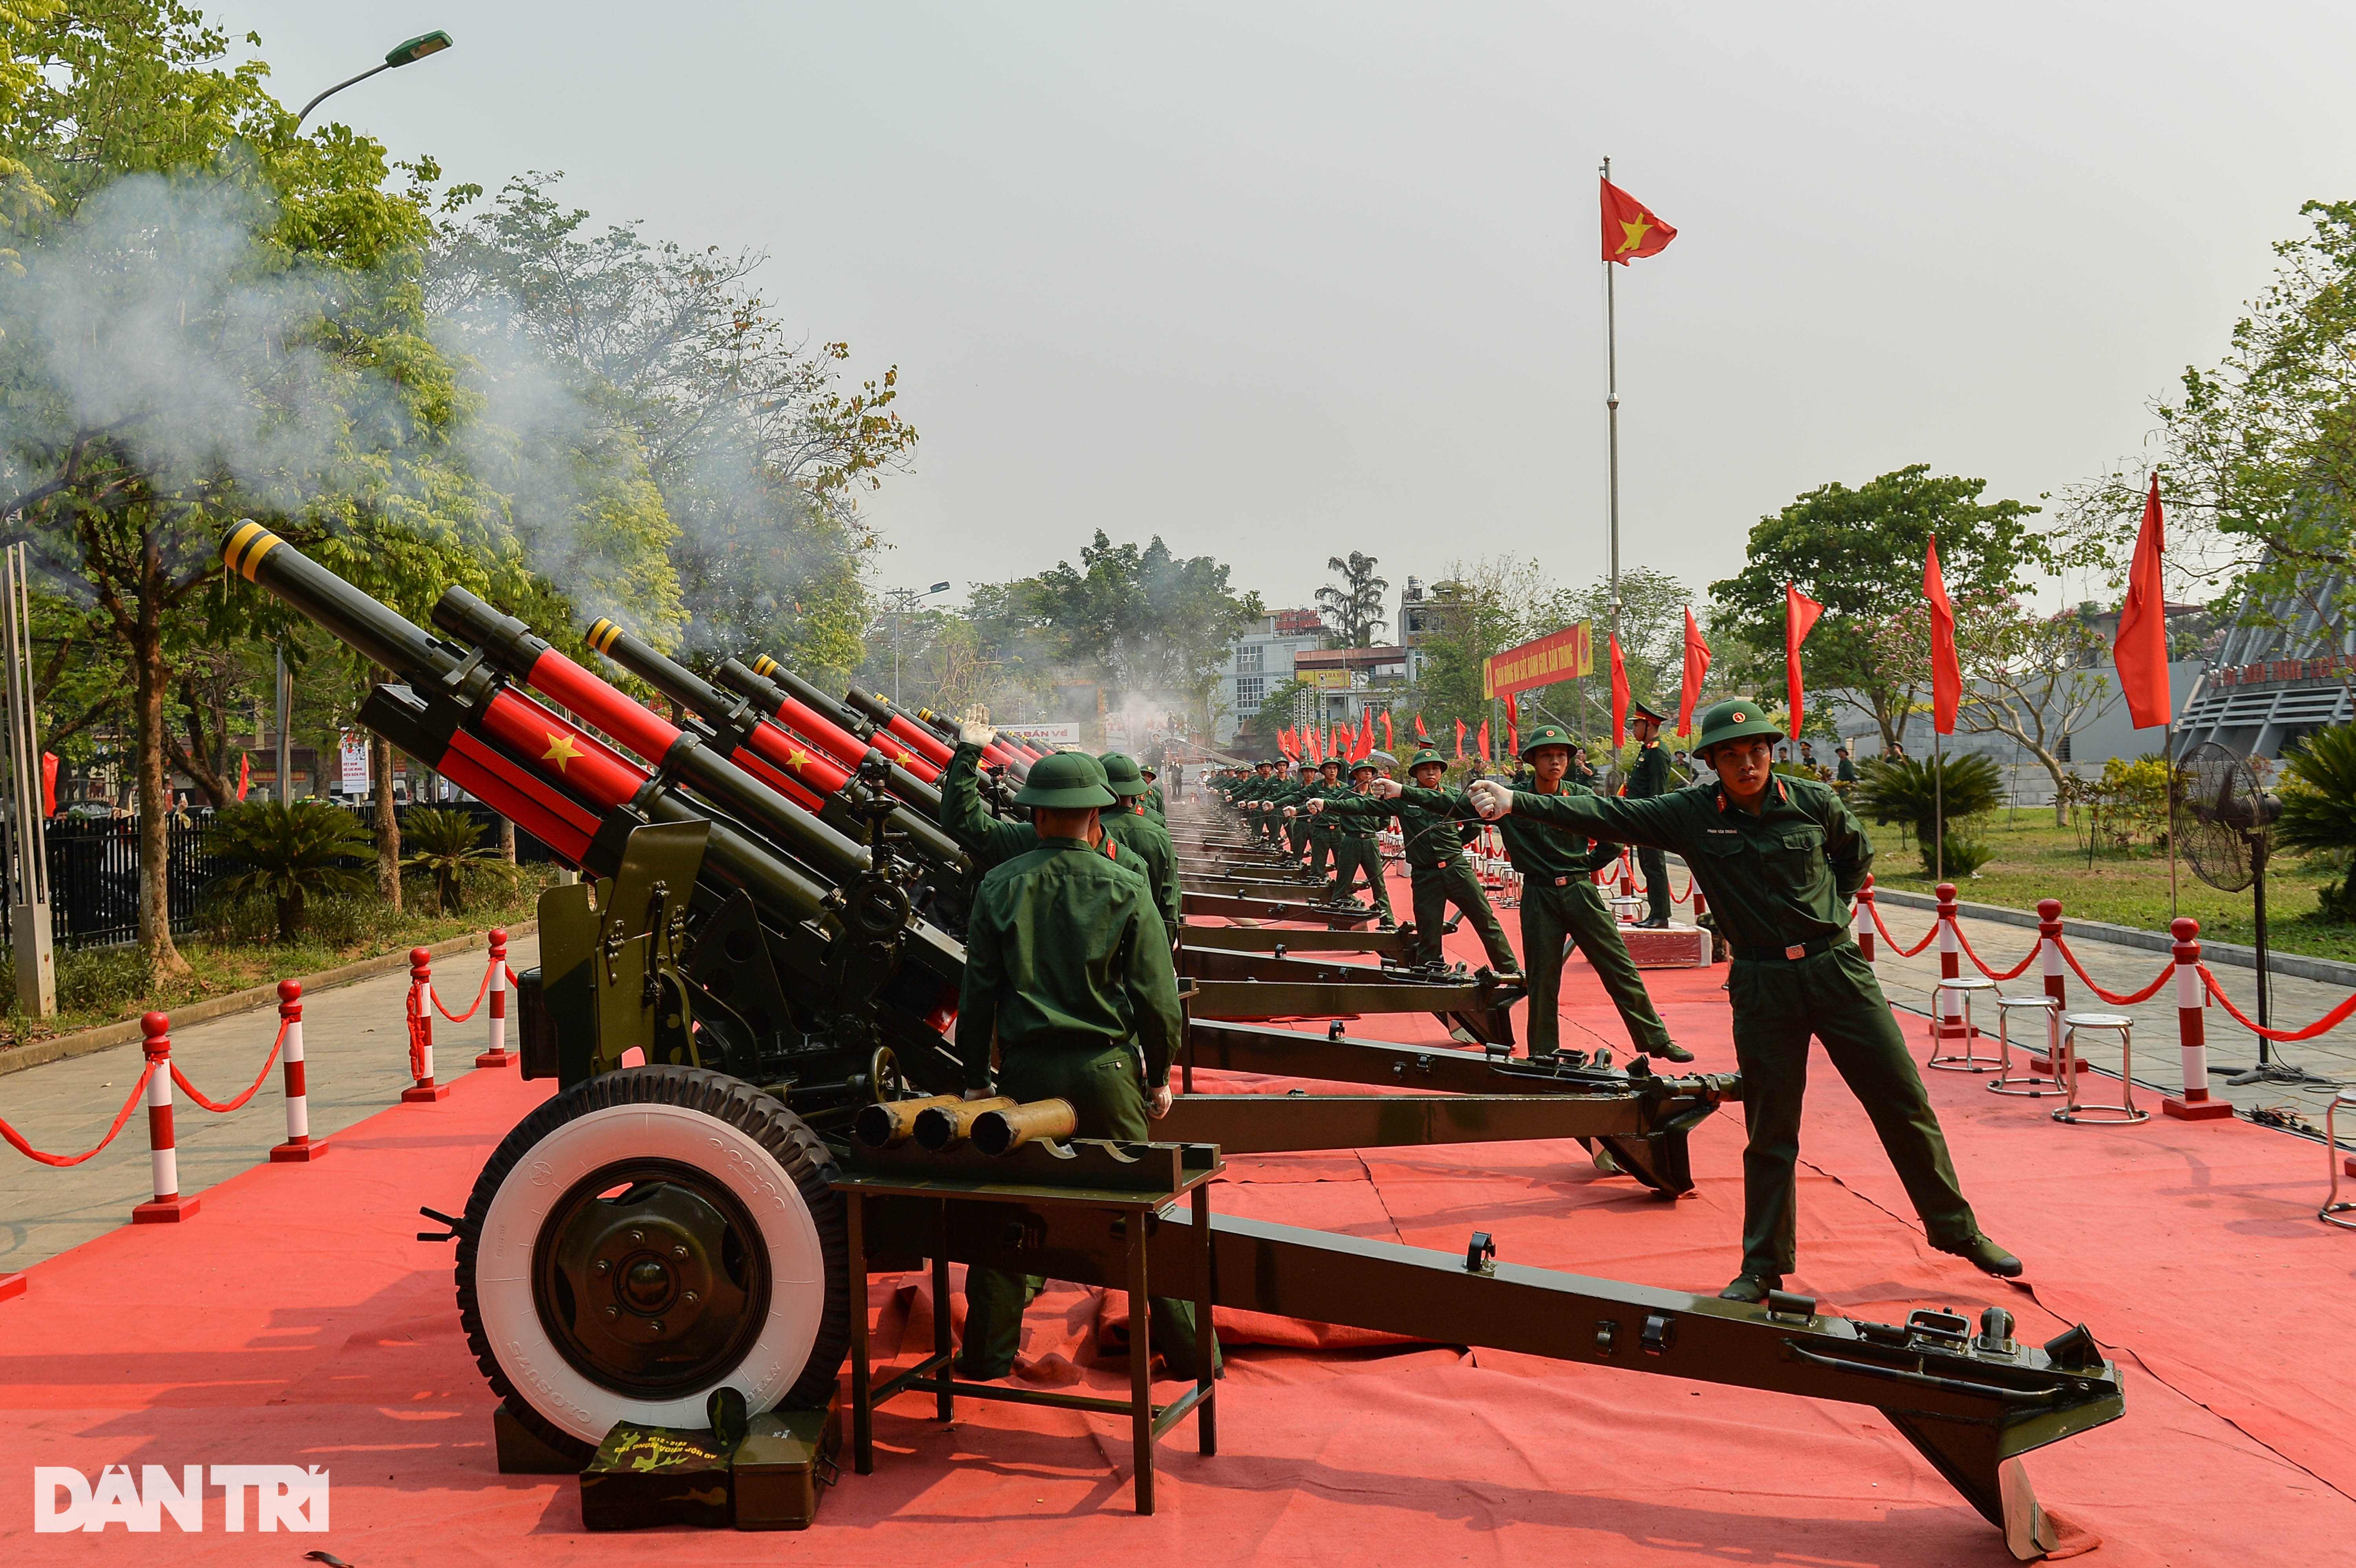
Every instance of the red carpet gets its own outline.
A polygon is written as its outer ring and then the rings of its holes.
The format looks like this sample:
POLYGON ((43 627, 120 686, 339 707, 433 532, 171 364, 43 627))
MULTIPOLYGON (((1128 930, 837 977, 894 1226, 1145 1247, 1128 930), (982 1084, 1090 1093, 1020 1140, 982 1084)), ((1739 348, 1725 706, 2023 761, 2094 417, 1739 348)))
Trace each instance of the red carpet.
MULTIPOLYGON (((260 1167, 209 1192, 200 1219, 184 1227, 127 1227, 33 1269, 29 1293, 0 1307, 6 1488, 0 1545, 10 1563, 295 1563, 320 1547, 353 1564, 638 1563, 680 1552, 703 1562, 1233 1561, 1920 1565, 2009 1563, 1999 1539, 1870 1411, 1448 1347, 1318 1348, 1310 1330, 1264 1323, 1230 1359, 1217 1457, 1198 1458, 1184 1425, 1161 1449, 1162 1512, 1145 1520, 1129 1511, 1127 1437, 1111 1419, 966 1403, 945 1430, 911 1397, 880 1413, 878 1473, 843 1477, 805 1538, 706 1533, 686 1540, 584 1535, 572 1483, 495 1474, 485 1390, 457 1333, 446 1247, 412 1242, 418 1204, 455 1209, 488 1149, 543 1090, 479 1072, 437 1106, 394 1108, 338 1136, 337 1157, 310 1167, 260 1167), (227 1534, 214 1490, 201 1534, 34 1536, 32 1466, 324 1465, 333 1475, 333 1530, 322 1535, 227 1534)), ((2348 1384, 2356 1238, 2315 1222, 2325 1162, 2317 1146, 2239 1124, 2154 1123, 2115 1133, 2056 1126, 2039 1103, 1997 1099, 1960 1075, 1932 1075, 1963 1179, 1987 1231, 2029 1260, 2029 1286, 2001 1285, 1927 1248, 1857 1104, 1827 1067, 1818 1076, 1804 1152, 1800 1288, 1840 1311, 1891 1318, 1918 1305, 2008 1306, 2032 1339, 2085 1319, 2128 1371, 2127 1419, 2029 1457, 2040 1497, 2103 1564, 2356 1563, 2356 1458, 2348 1384)), ((1696 1197, 1669 1203, 1595 1174, 1575 1144, 1239 1158, 1216 1200, 1223 1210, 1453 1250, 1485 1228, 1509 1260, 1693 1289, 1716 1289, 1738 1261, 1740 1122, 1728 1114, 1695 1135, 1696 1197)), ((1098 1348, 1125 1319, 1125 1303, 1069 1287, 1043 1297, 1027 1321, 1026 1377, 1112 1386, 1119 1368, 1098 1348)), ((1707 1070, 1731 1070, 1719 970, 1648 972, 1665 1017, 1707 1070)), ((882 1333, 928 1344, 931 1305, 918 1275, 871 1283, 882 1333)), ((1625 1039, 1583 963, 1571 963, 1565 1021, 1624 1052, 1625 1039)), ((1436 1041, 1432 1019, 1367 1016, 1354 1033, 1436 1041)))

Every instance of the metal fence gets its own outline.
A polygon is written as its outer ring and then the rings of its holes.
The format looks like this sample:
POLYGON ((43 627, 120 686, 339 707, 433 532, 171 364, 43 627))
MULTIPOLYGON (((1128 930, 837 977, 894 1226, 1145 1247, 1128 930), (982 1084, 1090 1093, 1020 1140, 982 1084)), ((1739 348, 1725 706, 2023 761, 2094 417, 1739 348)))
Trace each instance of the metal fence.
MULTIPOLYGON (((139 817, 83 818, 68 816, 50 820, 46 828, 53 945, 61 950, 105 946, 136 941, 138 914, 139 817)), ((207 888, 233 863, 205 849, 202 840, 216 814, 208 808, 175 812, 167 828, 167 903, 174 935, 189 933, 207 888)), ((0 943, 12 939, 15 889, 6 887, 5 867, 14 861, 12 854, 0 861, 0 943)), ((474 816, 483 827, 482 844, 497 845, 498 816, 478 801, 444 805, 474 816)), ((524 865, 552 861, 555 858, 544 844, 519 828, 516 859, 524 865)), ((0 844, 13 851, 13 826, 0 817, 0 844)), ((348 807, 366 827, 373 827, 373 812, 367 806, 348 807)), ((397 820, 421 805, 397 805, 397 820)))

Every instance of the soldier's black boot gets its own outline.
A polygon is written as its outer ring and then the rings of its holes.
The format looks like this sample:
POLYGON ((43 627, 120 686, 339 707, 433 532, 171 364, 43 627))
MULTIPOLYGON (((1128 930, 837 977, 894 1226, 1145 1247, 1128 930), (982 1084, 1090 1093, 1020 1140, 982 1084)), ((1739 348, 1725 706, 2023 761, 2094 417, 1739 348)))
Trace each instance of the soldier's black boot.
POLYGON ((1672 1041, 1662 1047, 1648 1050, 1647 1055, 1678 1063, 1689 1062, 1695 1060, 1694 1052, 1672 1041))
POLYGON ((1975 1232, 1967 1239, 1953 1243, 1934 1243, 1940 1250, 1964 1258, 1985 1273, 1997 1277, 2012 1278, 2019 1276, 2025 1268, 2020 1260, 1982 1234, 1975 1232))
POLYGON ((1765 1275, 1745 1272, 1738 1276, 1719 1293, 1719 1298, 1747 1304, 1762 1304, 1770 1292, 1783 1289, 1783 1278, 1781 1275, 1765 1275))

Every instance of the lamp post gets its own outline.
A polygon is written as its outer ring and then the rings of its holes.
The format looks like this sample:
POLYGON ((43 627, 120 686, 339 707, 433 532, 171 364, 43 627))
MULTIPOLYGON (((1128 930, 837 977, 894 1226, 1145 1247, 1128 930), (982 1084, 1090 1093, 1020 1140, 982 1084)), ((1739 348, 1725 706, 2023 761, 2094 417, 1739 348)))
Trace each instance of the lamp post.
POLYGON ((454 41, 447 31, 437 30, 403 41, 386 54, 381 63, 325 90, 305 105, 297 119, 297 129, 319 103, 331 95, 384 70, 402 67, 450 48, 454 41))
POLYGON ((905 614, 918 603, 932 596, 948 592, 953 584, 943 581, 920 592, 912 589, 886 590, 885 596, 894 607, 894 673, 892 699, 895 707, 900 704, 901 629, 905 614))

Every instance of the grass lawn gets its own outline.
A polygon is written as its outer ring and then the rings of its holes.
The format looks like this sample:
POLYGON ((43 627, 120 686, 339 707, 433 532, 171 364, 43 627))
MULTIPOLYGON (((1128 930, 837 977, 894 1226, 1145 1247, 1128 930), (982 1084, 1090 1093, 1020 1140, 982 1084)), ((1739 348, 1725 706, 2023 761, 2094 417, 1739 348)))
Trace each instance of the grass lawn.
MULTIPOLYGON (((2070 828, 2054 827, 2050 809, 2021 809, 2016 814, 1997 811, 1980 828, 1980 837, 1996 854, 1975 878, 1956 879, 1960 900, 2032 911, 2044 897, 2062 900, 2065 922, 2073 917, 2165 932, 2170 921, 2169 866, 2165 852, 2140 846, 2130 851, 2098 850, 2091 862, 2070 828)), ((2276 950, 2356 961, 2356 924, 2318 919, 2318 890, 2339 874, 2283 853, 2268 864, 2269 944, 2276 950)), ((2248 944, 2254 941, 2252 892, 2224 893, 2203 883, 2180 859, 2177 875, 2177 911, 2200 922, 2203 938, 2248 944)), ((1896 826, 1867 825, 1878 849, 1874 869, 1876 886, 1929 895, 1937 880, 1921 868, 1919 854, 1896 826)), ((1911 940, 1924 925, 1923 915, 1893 908, 1884 913, 1894 933, 1911 940)))
MULTIPOLYGON (((16 1011, 12 962, 0 954, 0 1051, 155 1010, 171 1011, 192 1002, 499 926, 511 926, 533 917, 540 891, 553 880, 553 868, 530 865, 509 886, 489 878, 478 879, 459 915, 441 915, 429 879, 404 877, 403 912, 394 913, 372 898, 314 900, 305 932, 293 944, 272 941, 270 913, 261 907, 210 912, 198 933, 176 943, 194 972, 186 977, 152 985, 134 947, 57 952, 59 1014, 38 1019, 16 1011)), ((479 958, 459 961, 454 986, 437 986, 453 1006, 462 1007, 481 977, 479 958)))

